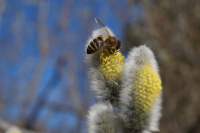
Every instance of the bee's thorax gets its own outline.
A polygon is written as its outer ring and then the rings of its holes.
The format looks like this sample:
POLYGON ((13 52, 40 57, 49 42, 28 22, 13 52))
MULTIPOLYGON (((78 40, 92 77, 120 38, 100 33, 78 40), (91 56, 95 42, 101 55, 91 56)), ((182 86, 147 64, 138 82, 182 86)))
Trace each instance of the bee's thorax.
POLYGON ((117 45, 118 40, 114 37, 112 36, 108 36, 110 37, 106 38, 105 42, 108 48, 113 49, 111 50, 115 50, 117 45))

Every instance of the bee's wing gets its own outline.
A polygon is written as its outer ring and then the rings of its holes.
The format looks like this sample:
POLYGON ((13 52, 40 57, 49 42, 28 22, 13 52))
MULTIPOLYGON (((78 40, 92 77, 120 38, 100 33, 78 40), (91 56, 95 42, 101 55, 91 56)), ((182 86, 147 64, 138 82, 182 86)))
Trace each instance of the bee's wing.
POLYGON ((103 36, 110 36, 110 35, 104 24, 97 18, 95 18, 95 20, 97 24, 100 28, 100 32, 103 34, 105 35, 103 36))

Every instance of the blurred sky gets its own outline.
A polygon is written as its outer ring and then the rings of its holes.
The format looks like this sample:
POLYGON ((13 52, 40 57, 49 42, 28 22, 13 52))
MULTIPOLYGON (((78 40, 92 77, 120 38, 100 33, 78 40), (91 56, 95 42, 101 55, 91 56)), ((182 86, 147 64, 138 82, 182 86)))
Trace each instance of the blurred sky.
MULTIPOLYGON (((123 20, 120 20, 117 12, 113 10, 113 6, 111 2, 98 0, 97 1, 79 0, 40 0, 9 0, 3 1, 1 0, 0 7, 1 14, 0 15, 0 85, 0 98, 1 102, 0 117, 6 121, 20 125, 19 122, 24 124, 30 116, 41 95, 45 102, 46 103, 53 103, 66 105, 75 104, 72 98, 66 96, 67 91, 65 91, 73 85, 77 88, 83 99, 87 97, 84 89, 89 89, 89 84, 86 72, 86 66, 84 62, 84 54, 85 44, 89 36, 93 30, 98 28, 94 20, 95 17, 99 18, 106 25, 112 29, 117 38, 123 41, 123 20)), ((40 128, 39 124, 41 123, 45 126, 45 130, 55 131, 64 132, 62 131, 73 129, 80 120, 75 112, 63 110, 59 111, 54 111, 42 105, 39 110, 37 122, 36 127, 40 128)), ((140 4, 135 4, 135 6, 128 9, 123 9, 125 6, 123 0, 118 0, 123 14, 128 21, 133 22, 141 18, 143 12, 140 4)), ((85 118, 81 119, 81 120, 84 123, 81 128, 81 132, 86 132, 85 118)), ((93 95, 88 106, 90 106, 96 102, 93 95)))

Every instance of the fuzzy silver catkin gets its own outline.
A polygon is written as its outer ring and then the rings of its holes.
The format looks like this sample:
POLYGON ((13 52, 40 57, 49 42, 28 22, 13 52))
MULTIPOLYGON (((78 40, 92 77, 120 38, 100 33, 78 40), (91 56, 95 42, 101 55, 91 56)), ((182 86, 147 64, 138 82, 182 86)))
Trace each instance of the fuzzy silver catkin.
POLYGON ((15 126, 12 126, 8 128, 5 133, 22 133, 22 131, 20 130, 21 129, 15 126))
POLYGON ((119 119, 115 112, 114 113, 113 108, 111 104, 99 103, 98 103, 91 107, 91 108, 87 117, 88 133, 122 133, 122 129, 120 123, 119 124, 119 119))
MULTIPOLYGON (((100 69, 99 70, 100 62, 100 51, 98 51, 92 54, 86 54, 85 56, 85 61, 88 66, 89 70, 88 73, 89 79, 91 82, 91 89, 95 91, 96 98, 100 101, 105 102, 110 102, 110 86, 107 85, 105 80, 100 69)), ((85 53, 86 53, 87 47, 93 39, 101 35, 102 35, 101 29, 96 29, 98 30, 94 30, 91 37, 88 40, 85 46, 85 53)), ((106 27, 109 32, 111 36, 114 36, 113 32, 107 27, 106 27)), ((105 36, 103 36, 104 38, 102 39, 105 39, 105 36)))
MULTIPOLYGON (((153 53, 149 48, 144 45, 139 47, 133 48, 130 52, 128 57, 125 61, 124 66, 122 73, 121 85, 120 102, 119 114, 123 122, 125 127, 130 129, 134 131, 139 131, 145 133, 149 133, 152 131, 159 131, 159 121, 161 114, 160 112, 161 108, 161 96, 162 92, 160 87, 157 91, 156 89, 156 94, 152 94, 153 95, 155 100, 149 100, 154 102, 150 103, 149 102, 147 97, 146 99, 146 95, 140 94, 144 88, 143 93, 147 93, 148 91, 148 86, 147 88, 143 87, 143 89, 140 85, 139 87, 134 90, 134 87, 138 85, 136 83, 136 79, 138 79, 137 75, 139 74, 142 78, 143 77, 147 78, 139 73, 139 72, 143 67, 146 63, 151 68, 150 72, 152 71, 156 73, 158 75, 157 78, 160 79, 158 72, 158 66, 153 53), (143 102, 141 102, 142 98, 137 99, 138 96, 144 98, 143 102), (148 109, 143 109, 146 107, 148 109), (141 88, 141 90, 139 89, 138 88, 141 88)), ((152 80, 144 84, 147 86, 150 85, 152 80)), ((150 95, 152 93, 148 93, 148 96, 148 97, 152 97, 150 95)), ((156 82, 160 83, 160 81, 156 79, 155 83, 156 82)), ((142 79, 138 82, 141 84, 142 79)), ((145 73, 147 72, 143 71, 141 71, 145 73)), ((154 85, 153 87, 157 89, 154 85)), ((152 91, 150 88, 149 90, 152 91)))

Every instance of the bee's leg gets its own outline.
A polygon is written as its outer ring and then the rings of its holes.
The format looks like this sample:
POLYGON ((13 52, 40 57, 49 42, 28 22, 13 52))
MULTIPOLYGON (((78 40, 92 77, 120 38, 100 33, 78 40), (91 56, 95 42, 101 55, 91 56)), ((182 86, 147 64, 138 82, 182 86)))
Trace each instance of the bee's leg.
POLYGON ((102 48, 103 52, 108 48, 105 44, 102 48))
POLYGON ((110 49, 108 49, 110 53, 111 54, 112 54, 110 49))
POLYGON ((114 50, 108 49, 111 55, 112 54, 115 52, 113 51, 114 50))

